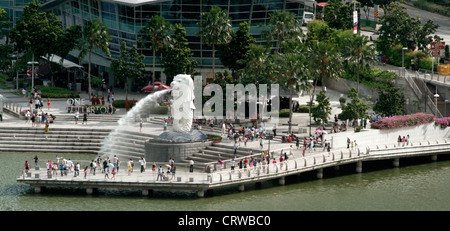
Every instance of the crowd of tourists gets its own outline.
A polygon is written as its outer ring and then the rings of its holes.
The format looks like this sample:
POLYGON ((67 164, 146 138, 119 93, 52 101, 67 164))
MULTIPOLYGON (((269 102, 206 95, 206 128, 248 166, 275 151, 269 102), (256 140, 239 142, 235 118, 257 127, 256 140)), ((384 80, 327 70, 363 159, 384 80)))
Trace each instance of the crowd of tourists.
MULTIPOLYGON (((24 98, 28 99, 29 109, 28 108, 24 114, 26 118, 25 123, 30 123, 32 127, 39 127, 43 126, 46 132, 48 132, 50 123, 53 123, 56 117, 51 114, 48 114, 48 112, 45 112, 44 101, 41 96, 42 92, 34 87, 33 87, 31 91, 26 91, 24 88, 22 91, 24 98)), ((46 103, 47 107, 47 111, 49 111, 51 106, 51 102, 50 98, 47 98, 46 103)))

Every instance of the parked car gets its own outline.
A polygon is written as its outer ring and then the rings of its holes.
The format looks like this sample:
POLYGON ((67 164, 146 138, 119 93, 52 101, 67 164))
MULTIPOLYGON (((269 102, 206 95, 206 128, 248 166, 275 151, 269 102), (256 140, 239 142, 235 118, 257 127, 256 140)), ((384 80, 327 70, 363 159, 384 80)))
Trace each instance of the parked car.
POLYGON ((161 90, 167 89, 171 89, 171 87, 163 84, 161 82, 155 81, 154 83, 144 87, 144 88, 141 89, 141 92, 146 93, 150 93, 155 92, 161 90))

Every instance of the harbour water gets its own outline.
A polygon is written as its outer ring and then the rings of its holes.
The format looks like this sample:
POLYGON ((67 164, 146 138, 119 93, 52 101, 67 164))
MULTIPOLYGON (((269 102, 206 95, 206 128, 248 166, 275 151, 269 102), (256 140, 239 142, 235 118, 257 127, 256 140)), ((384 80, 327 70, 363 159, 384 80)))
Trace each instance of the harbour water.
MULTIPOLYGON (((237 192, 236 188, 223 189, 214 191, 214 196, 199 198, 192 194, 177 194, 169 192, 154 192, 153 196, 149 197, 142 196, 140 191, 130 191, 100 190, 98 194, 87 195, 84 190, 65 189, 61 188, 51 189, 39 194, 35 193, 31 187, 16 182, 16 178, 25 161, 30 162, 30 167, 34 166, 32 159, 36 154, 32 153, 0 153, 0 211, 275 211, 394 211, 445 211, 450 210, 450 161, 439 157, 440 161, 432 162, 429 158, 411 163, 401 160, 399 169, 392 167, 392 162, 387 163, 365 164, 363 173, 355 173, 352 165, 348 170, 344 167, 339 170, 329 169, 324 172, 324 178, 320 179, 304 174, 286 179, 286 185, 280 186, 275 183, 267 182, 260 185, 246 185, 245 192, 237 192), (379 165, 385 166, 380 170, 379 165)), ((96 156, 90 155, 74 154, 63 157, 86 164, 96 156)), ((38 154, 41 168, 45 166, 45 161, 55 159, 55 154, 38 154)), ((127 174, 124 170, 118 174, 127 174)))

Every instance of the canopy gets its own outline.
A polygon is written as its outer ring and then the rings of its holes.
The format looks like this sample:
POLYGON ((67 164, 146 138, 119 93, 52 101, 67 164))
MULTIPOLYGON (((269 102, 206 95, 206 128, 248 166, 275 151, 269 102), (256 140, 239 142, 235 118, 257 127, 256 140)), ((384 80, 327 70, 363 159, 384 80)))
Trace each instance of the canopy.
MULTIPOLYGON (((62 65, 63 67, 68 68, 83 68, 83 67, 66 59, 64 59, 62 65)), ((50 61, 56 63, 60 64, 60 62, 62 58, 59 56, 52 54, 50 57, 50 61)), ((47 58, 43 56, 40 58, 46 59, 48 59, 47 58)))
POLYGON ((318 6, 325 6, 329 4, 326 2, 320 2, 322 3, 317 3, 318 6))

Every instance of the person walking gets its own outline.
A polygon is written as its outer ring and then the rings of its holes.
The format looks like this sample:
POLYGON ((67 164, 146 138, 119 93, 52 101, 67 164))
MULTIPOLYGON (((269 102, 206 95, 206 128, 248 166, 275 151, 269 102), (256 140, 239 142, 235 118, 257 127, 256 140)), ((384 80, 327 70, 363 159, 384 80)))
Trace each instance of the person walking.
POLYGON ((142 132, 143 122, 142 117, 140 120, 140 132, 142 132))

